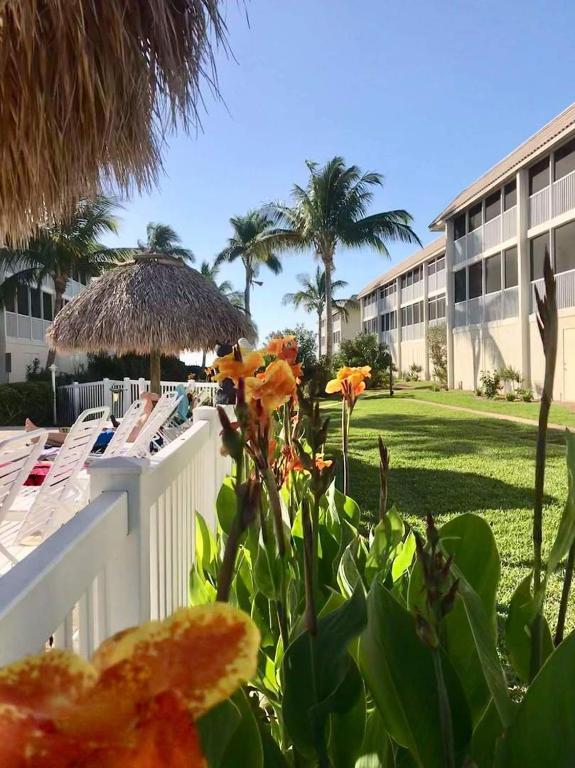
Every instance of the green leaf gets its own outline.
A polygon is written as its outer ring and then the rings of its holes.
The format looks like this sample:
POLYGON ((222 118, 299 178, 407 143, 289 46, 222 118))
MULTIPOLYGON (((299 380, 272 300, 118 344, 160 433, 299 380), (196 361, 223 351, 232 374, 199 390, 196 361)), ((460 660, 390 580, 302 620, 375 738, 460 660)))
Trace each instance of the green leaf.
MULTIPOLYGON (((289 768, 289 764, 277 743, 273 737, 267 724, 260 723, 260 733, 263 750, 263 762, 264 768, 289 768)), ((246 764, 245 768, 249 768, 246 764)))
MULTIPOLYGON (((519 679, 525 682, 529 682, 531 676, 530 671, 530 664, 532 644, 530 628, 537 612, 537 604, 531 592, 531 583, 532 575, 531 573, 520 582, 513 595, 510 602, 508 615, 505 626, 505 635, 507 652, 512 666, 519 679)), ((549 627, 547 620, 543 616, 542 662, 553 652, 553 644, 549 627)))
POLYGON ((240 711, 230 698, 217 705, 199 718, 196 723, 204 755, 210 768, 219 768, 227 747, 241 719, 240 711))
POLYGON ((233 521, 236 515, 236 508, 237 504, 234 486, 234 481, 231 477, 227 477, 223 482, 217 497, 216 504, 217 515, 219 524, 222 530, 226 535, 230 534, 233 521))
POLYGON ((333 768, 355 768, 355 764, 361 753, 361 749, 364 737, 366 721, 366 701, 364 685, 357 665, 353 663, 349 668, 348 677, 356 678, 348 683, 351 690, 350 699, 353 695, 353 691, 360 689, 360 693, 352 707, 345 711, 332 714, 330 720, 330 730, 329 749, 333 768))
POLYGON ((279 556, 277 553, 274 540, 264 544, 260 537, 256 560, 253 575, 255 584, 258 590, 262 592, 268 599, 273 600, 277 598, 281 576, 281 564, 279 556))
MULTIPOLYGON (((387 731, 398 744, 407 748, 418 765, 427 768, 444 768, 444 761, 436 680, 431 652, 419 639, 416 633, 414 618, 380 582, 373 582, 368 599, 368 625, 360 639, 360 664, 364 677, 383 719, 387 731)), ((452 715, 456 755, 462 760, 471 736, 470 712, 460 682, 447 657, 443 655, 442 660, 452 715)))
POLYGON ((549 575, 553 573, 563 558, 567 553, 575 539, 575 435, 566 429, 566 455, 568 482, 568 494, 566 504, 560 522, 556 537, 548 559, 547 568, 547 574, 549 575))
POLYGON ((200 513, 195 512, 195 532, 196 548, 195 546, 196 561, 205 572, 215 575, 215 568, 217 556, 217 547, 215 539, 212 533, 203 517, 200 513))
POLYGON ((395 768, 395 762, 392 743, 387 732, 379 711, 376 706, 367 712, 364 738, 360 752, 361 756, 356 762, 355 768, 374 766, 374 768, 395 768))
POLYGON ((492 699, 474 730, 471 744, 470 755, 476 768, 493 768, 497 743, 503 732, 503 727, 497 710, 492 699))
MULTIPOLYGON (((252 768, 264 768, 263 748, 259 728, 252 707, 244 691, 240 689, 232 696, 232 700, 239 712, 241 718, 230 739, 219 764, 216 768, 237 768, 241 766, 248 766, 252 768)), ((213 768, 210 762, 209 768, 213 768)))
POLYGON ((363 584, 361 572, 365 566, 366 555, 363 543, 359 538, 354 541, 350 542, 344 551, 339 564, 337 576, 337 582, 342 593, 349 599, 359 584, 363 584))
POLYGON ((386 576, 397 550, 403 540, 405 529, 405 524, 394 506, 375 527, 373 531, 373 536, 366 563, 366 576, 370 582, 380 570, 386 576))
POLYGON ((356 501, 350 497, 346 496, 335 487, 335 480, 328 490, 327 495, 328 501, 336 510, 340 519, 346 519, 354 528, 358 529, 361 519, 361 511, 356 501))
POLYGON ((366 618, 366 607, 364 593, 361 588, 339 608, 320 618, 314 643, 314 655, 312 660, 310 636, 306 630, 290 644, 283 658, 284 694, 282 710, 285 726, 296 748, 305 755, 313 758, 319 740, 325 740, 325 726, 330 713, 348 711, 355 703, 360 693, 360 689, 351 690, 347 678, 353 661, 347 650, 347 645, 364 629, 366 618))
MULTIPOLYGON (((500 574, 500 560, 492 530, 484 518, 471 514, 463 514, 449 521, 439 529, 441 544, 446 554, 453 557, 454 566, 464 577, 479 599, 485 619, 485 627, 491 647, 495 648, 497 638, 496 611, 497 590, 500 574)), ((442 624, 441 640, 462 682, 471 709, 473 721, 477 722, 491 698, 491 694, 463 600, 457 600, 452 611, 442 624)))
POLYGON ((392 578, 394 582, 398 581, 411 566, 415 555, 416 547, 416 542, 414 534, 410 531, 404 541, 399 544, 397 548, 397 552, 392 565, 392 578))
POLYGON ((216 589, 202 574, 198 573, 195 563, 190 571, 189 584, 189 601, 192 606, 198 605, 202 605, 214 602, 216 598, 216 589))
POLYGON ((575 633, 571 633, 554 651, 531 683, 513 721, 499 744, 496 763, 497 768, 544 768, 572 768, 574 764, 575 748, 575 720, 573 715, 575 708, 575 633))

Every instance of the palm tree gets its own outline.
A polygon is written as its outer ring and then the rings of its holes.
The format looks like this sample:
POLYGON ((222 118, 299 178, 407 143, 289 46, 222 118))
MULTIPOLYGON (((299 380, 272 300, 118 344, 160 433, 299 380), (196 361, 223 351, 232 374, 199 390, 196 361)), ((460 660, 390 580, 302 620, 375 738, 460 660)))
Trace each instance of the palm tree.
MULTIPOLYGON (((102 235, 117 232, 117 222, 113 210, 118 207, 117 200, 101 195, 94 199, 82 201, 67 221, 41 227, 24 248, 14 250, 6 248, 0 250, 0 265, 13 273, 3 281, 0 287, 2 301, 14 295, 19 285, 41 285, 45 279, 51 278, 54 285, 54 316, 61 310, 68 283, 75 275, 84 279, 96 277, 125 259, 132 251, 128 249, 106 249, 99 241, 102 235)), ((55 352, 49 349, 46 368, 54 362, 55 352)))
POLYGON ((335 253, 338 246, 353 248, 371 247, 389 257, 386 243, 391 240, 421 244, 419 239, 411 227, 412 217, 407 211, 401 209, 366 215, 373 198, 373 189, 384 184, 382 175, 375 172, 362 173, 356 165, 346 166, 343 158, 335 156, 322 167, 311 161, 306 162, 310 176, 305 188, 295 184, 292 194, 295 205, 274 204, 270 207, 276 228, 269 232, 267 239, 271 247, 278 249, 304 249, 313 248, 316 258, 324 265, 325 273, 327 355, 330 359, 333 351, 332 276, 335 267, 335 253))
MULTIPOLYGON (((312 278, 307 274, 298 274, 296 278, 301 287, 296 293, 285 293, 282 301, 283 305, 292 305, 297 309, 301 307, 308 313, 316 312, 318 319, 318 356, 322 357, 321 336, 321 323, 325 308, 326 301, 325 280, 325 271, 318 265, 312 278)), ((347 282, 343 280, 333 280, 332 285, 332 293, 347 286, 347 282)), ((347 310, 344 301, 333 301, 347 320, 347 310)))
MULTIPOLYGON (((234 290, 230 281, 226 280, 219 283, 216 281, 220 271, 220 266, 217 262, 211 263, 205 260, 201 262, 199 270, 203 277, 215 284, 219 291, 236 307, 243 309, 243 298, 240 292, 234 290)), ((203 349, 202 358, 202 368, 205 368, 207 351, 203 349)))
POLYGON ((146 242, 138 241, 138 247, 141 251, 178 257, 188 262, 194 262, 195 258, 192 251, 181 246, 181 239, 172 227, 161 223, 149 222, 146 228, 147 237, 146 242))
POLYGON ((230 219, 230 223, 233 229, 233 235, 228 241, 228 246, 216 257, 216 264, 219 265, 224 262, 232 262, 239 258, 244 265, 245 273, 244 308, 247 314, 251 315, 250 306, 251 290, 254 285, 263 285, 257 279, 261 265, 267 266, 275 275, 282 271, 281 263, 274 253, 268 237, 271 222, 267 214, 260 211, 251 211, 244 216, 237 216, 230 219))

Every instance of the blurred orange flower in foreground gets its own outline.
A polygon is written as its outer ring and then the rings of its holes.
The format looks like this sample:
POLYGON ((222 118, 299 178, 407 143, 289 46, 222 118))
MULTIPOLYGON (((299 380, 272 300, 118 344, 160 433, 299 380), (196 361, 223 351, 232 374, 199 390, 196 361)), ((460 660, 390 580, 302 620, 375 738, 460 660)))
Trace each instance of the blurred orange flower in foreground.
POLYGON ((269 365, 264 372, 255 377, 249 377, 245 379, 245 396, 248 403, 254 400, 259 400, 262 406, 265 415, 268 416, 296 394, 296 381, 289 365, 285 360, 278 358, 269 365))
POLYGON ((239 379, 253 376, 256 370, 264 366, 265 362, 261 353, 257 351, 239 350, 234 350, 233 352, 220 358, 214 359, 213 366, 218 368, 218 373, 214 378, 215 382, 228 378, 232 379, 237 386, 239 379))
POLYGON ((256 673, 259 632, 247 615, 226 604, 217 604, 181 609, 163 622, 152 622, 120 633, 104 642, 89 662, 68 651, 55 650, 26 658, 0 670, 0 765, 4 768, 170 768, 202 768, 206 766, 194 720, 227 697, 256 673))
POLYGON ((289 365, 294 365, 297 357, 298 350, 298 346, 296 338, 294 335, 290 335, 283 337, 279 337, 273 338, 268 342, 267 351, 278 358, 286 361, 289 365))

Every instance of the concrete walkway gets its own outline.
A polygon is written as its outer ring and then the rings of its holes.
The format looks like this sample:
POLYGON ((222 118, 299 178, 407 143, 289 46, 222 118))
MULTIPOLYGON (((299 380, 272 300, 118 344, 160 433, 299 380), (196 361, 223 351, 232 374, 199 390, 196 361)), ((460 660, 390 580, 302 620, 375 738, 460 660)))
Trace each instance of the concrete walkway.
MULTIPOLYGON (((538 425, 538 421, 521 417, 481 410, 447 404, 439 403, 414 397, 409 399, 415 402, 426 404, 449 410, 462 412, 479 416, 483 416, 500 420, 513 422, 535 427, 536 429, 538 425)), ((564 425, 549 423, 547 428, 555 430, 564 431, 567 427, 564 425)))

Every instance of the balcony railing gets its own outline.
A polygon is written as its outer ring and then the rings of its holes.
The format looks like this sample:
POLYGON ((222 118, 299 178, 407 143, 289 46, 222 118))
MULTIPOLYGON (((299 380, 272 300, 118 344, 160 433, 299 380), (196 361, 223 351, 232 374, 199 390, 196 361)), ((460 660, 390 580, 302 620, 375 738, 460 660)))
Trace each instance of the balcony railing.
POLYGON ((533 195, 529 197, 529 223, 531 228, 547 221, 553 217, 560 215, 568 211, 575 209, 575 171, 573 171, 533 195))
POLYGON ((44 335, 51 323, 52 322, 29 316, 6 311, 6 336, 12 338, 30 340, 40 342, 44 342, 44 335))
MULTIPOLYGON (((571 271, 559 273, 555 275, 556 283, 556 290, 557 308, 562 309, 571 307, 575 307, 575 270, 569 270, 571 271)), ((544 279, 541 279, 531 282, 531 302, 530 313, 536 312, 535 287, 536 287, 541 297, 545 292, 544 279)))
POLYGON ((384 313, 392 311, 396 309, 397 305, 397 292, 379 299, 379 307, 380 313, 384 313))
POLYGON ((466 301, 455 303, 454 308, 454 327, 461 327, 478 324, 496 322, 518 316, 518 287, 512 287, 466 301))
POLYGON ((437 291, 444 290, 446 285, 446 270, 444 269, 439 271, 438 271, 433 274, 428 276, 428 292, 429 294, 433 293, 437 291))
POLYGON ((396 328, 391 330, 381 332, 381 339, 384 344, 391 345, 397 341, 397 332, 396 328))
POLYGON ((424 324, 422 322, 402 327, 401 331, 402 337, 402 341, 410 341, 419 339, 423 338, 424 328, 424 324))
POLYGON ((378 313, 378 306, 377 301, 369 304, 364 304, 363 309, 363 320, 369 320, 377 317, 378 313))
POLYGON ((416 300, 423 297, 423 281, 421 280, 409 286, 406 286, 401 289, 401 300, 402 304, 411 301, 416 300))
POLYGON ((439 318, 429 319, 428 322, 428 327, 432 327, 445 324, 447 318, 443 317, 439 318))
POLYGON ((516 236, 517 222, 517 206, 513 206, 502 214, 487 222, 454 242, 454 261, 457 265, 475 257, 483 252, 496 247, 500 244, 516 236))

